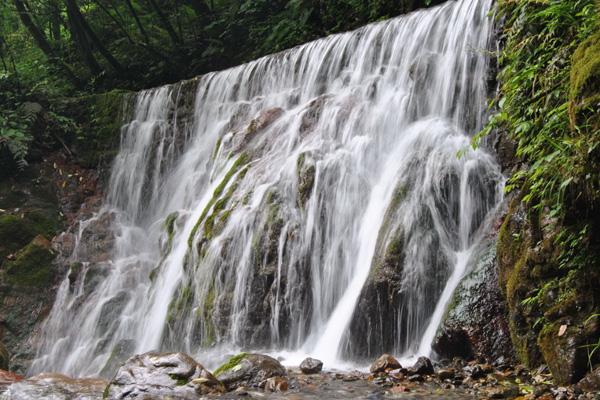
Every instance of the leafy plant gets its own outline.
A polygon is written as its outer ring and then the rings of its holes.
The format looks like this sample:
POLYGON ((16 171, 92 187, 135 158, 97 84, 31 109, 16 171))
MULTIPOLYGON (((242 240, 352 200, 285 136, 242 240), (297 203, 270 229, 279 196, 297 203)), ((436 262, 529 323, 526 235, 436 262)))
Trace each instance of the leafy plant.
POLYGON ((0 146, 7 149, 19 168, 23 170, 27 165, 26 157, 28 153, 29 146, 33 139, 30 130, 36 116, 28 112, 19 112, 13 109, 3 109, 0 113, 0 146))
MULTIPOLYGON (((600 339, 599 337, 597 343, 589 344, 585 346, 583 346, 587 349, 588 357, 588 363, 591 371, 593 368, 593 362, 592 362, 594 354, 600 351, 600 339)), ((589 317, 585 322, 585 324, 589 323, 592 320, 600 317, 600 314, 594 314, 589 317)))
POLYGON ((584 212, 575 205, 584 198, 589 205, 600 202, 600 193, 597 188, 600 175, 590 156, 600 144, 600 136, 584 123, 574 125, 570 117, 570 70, 574 52, 578 45, 598 28, 597 14, 593 0, 531 2, 527 1, 517 2, 504 0, 499 3, 499 15, 506 19, 503 35, 504 49, 499 55, 498 62, 501 68, 498 77, 501 84, 498 96, 491 104, 495 111, 484 129, 472 140, 475 147, 484 136, 495 130, 509 135, 516 143, 516 156, 525 166, 513 174, 505 187, 508 192, 519 188, 523 194, 523 200, 531 210, 542 212, 562 228, 555 240, 561 251, 560 266, 564 268, 576 267, 588 261, 585 257, 589 234, 589 225, 580 223, 586 218, 571 218, 572 214, 584 212))

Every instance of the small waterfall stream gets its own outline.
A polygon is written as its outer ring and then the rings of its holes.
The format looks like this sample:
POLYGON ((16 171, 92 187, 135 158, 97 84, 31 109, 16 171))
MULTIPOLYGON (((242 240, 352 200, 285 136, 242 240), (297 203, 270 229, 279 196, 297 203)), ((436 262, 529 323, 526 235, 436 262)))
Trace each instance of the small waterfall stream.
POLYGON ((186 351, 205 363, 239 349, 310 354, 332 365, 389 350, 400 356, 430 353, 432 341, 454 289, 476 259, 478 247, 501 200, 503 180, 495 160, 483 149, 470 149, 470 137, 481 129, 486 115, 488 52, 492 33, 491 0, 461 0, 309 43, 244 65, 177 84, 138 93, 130 120, 123 126, 120 151, 113 164, 104 205, 98 214, 80 225, 71 268, 60 287, 55 304, 43 328, 41 344, 30 372, 55 371, 81 376, 110 375, 118 363, 131 354, 156 349, 186 351), (359 315, 357 305, 375 301, 367 290, 388 274, 400 301, 389 305, 395 315, 359 315), (360 331, 361 318, 393 319, 386 329, 372 329, 361 334, 370 351, 355 345, 352 332, 360 331), (98 226, 110 250, 98 256, 98 226))

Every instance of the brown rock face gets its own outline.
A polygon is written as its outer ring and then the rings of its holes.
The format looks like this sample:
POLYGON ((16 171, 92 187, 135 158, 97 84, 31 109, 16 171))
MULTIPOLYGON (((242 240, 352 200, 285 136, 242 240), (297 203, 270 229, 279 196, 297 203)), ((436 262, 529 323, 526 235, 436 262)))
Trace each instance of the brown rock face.
POLYGON ((402 368, 399 362, 392 356, 388 354, 383 354, 372 364, 370 368, 370 372, 373 373, 385 372, 391 370, 402 368))

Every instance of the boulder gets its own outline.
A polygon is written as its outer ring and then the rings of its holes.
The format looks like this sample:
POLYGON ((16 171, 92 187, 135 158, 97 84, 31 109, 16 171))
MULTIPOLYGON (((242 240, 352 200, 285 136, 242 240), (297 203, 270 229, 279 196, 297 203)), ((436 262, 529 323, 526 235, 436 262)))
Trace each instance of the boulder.
POLYGON ((420 375, 432 375, 434 372, 434 368, 429 358, 423 356, 418 358, 418 359, 411 369, 409 369, 409 373, 420 375))
POLYGON ((300 370, 305 374, 313 374, 321 372, 323 365, 322 361, 312 358, 309 357, 302 361, 300 365, 300 370))
POLYGON ((372 364, 370 368, 370 372, 373 373, 385 372, 391 370, 402 368, 399 362, 392 356, 388 354, 383 354, 372 364))
MULTIPOLYGON (((57 400, 77 400, 100 399, 106 386, 107 381, 100 379, 78 379, 59 374, 49 373, 45 373, 23 380, 17 376, 8 376, 9 380, 12 379, 16 382, 9 386, 4 394, 8 399, 15 400, 48 399, 57 400)), ((4 377, 0 374, 0 380, 4 377)))
POLYGON ((106 388, 105 396, 111 399, 154 398, 197 399, 199 395, 216 394, 224 392, 224 387, 208 370, 189 356, 183 353, 165 353, 150 352, 134 356, 124 363, 106 388))
POLYGON ((286 369, 274 358, 265 355, 257 354, 241 353, 230 358, 226 363, 222 365, 214 371, 214 375, 225 385, 228 390, 234 390, 241 386, 250 387, 258 387, 261 383, 270 378, 278 376, 281 377, 288 375, 286 369))

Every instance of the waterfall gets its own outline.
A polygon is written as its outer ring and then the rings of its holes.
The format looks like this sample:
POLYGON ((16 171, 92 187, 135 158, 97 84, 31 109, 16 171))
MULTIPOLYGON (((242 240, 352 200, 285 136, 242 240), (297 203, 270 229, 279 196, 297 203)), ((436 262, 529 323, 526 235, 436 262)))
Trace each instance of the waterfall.
POLYGON ((122 128, 120 150, 113 164, 104 204, 96 216, 80 224, 70 270, 60 287, 52 310, 43 327, 40 348, 29 372, 56 371, 80 376, 109 375, 126 356, 154 349, 185 351, 210 364, 210 352, 226 354, 239 349, 310 354, 332 365, 389 350, 397 355, 430 354, 432 341, 454 289, 476 259, 478 245, 485 237, 502 195, 503 179, 492 154, 470 147, 470 138, 481 129, 486 117, 488 53, 492 33, 491 0, 460 0, 316 41, 227 70, 137 94, 129 121, 122 128), (387 294, 377 290, 387 284, 387 294))

